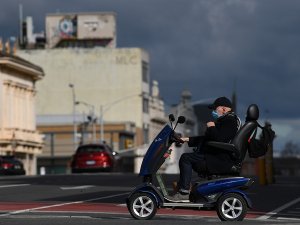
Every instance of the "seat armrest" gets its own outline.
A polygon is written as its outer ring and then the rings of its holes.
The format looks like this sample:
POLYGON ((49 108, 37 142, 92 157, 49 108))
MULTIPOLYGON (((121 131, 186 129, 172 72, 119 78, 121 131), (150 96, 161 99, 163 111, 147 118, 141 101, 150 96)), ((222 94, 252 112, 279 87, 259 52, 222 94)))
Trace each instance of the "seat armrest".
POLYGON ((207 146, 216 148, 227 151, 234 153, 237 153, 237 151, 234 145, 229 143, 218 142, 214 141, 210 141, 206 143, 207 146))

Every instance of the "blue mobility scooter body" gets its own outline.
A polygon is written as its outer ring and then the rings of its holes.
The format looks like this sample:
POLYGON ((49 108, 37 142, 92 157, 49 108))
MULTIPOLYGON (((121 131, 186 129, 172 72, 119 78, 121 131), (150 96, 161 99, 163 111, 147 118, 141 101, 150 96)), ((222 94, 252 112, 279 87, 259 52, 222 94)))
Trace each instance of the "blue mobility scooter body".
POLYGON ((144 182, 135 188, 130 194, 127 199, 127 207, 132 216, 136 219, 150 219, 155 215, 158 208, 172 208, 209 209, 216 210, 220 220, 224 221, 243 220, 247 213, 247 209, 252 207, 251 202, 247 195, 243 190, 247 189, 253 182, 250 178, 240 177, 230 177, 208 180, 197 182, 193 185, 189 196, 190 202, 173 202, 166 197, 169 195, 162 178, 157 172, 171 153, 169 149, 172 143, 180 141, 173 128, 168 125, 166 125, 152 142, 145 155, 141 166, 139 175, 143 177, 144 182), (156 178, 159 187, 156 187, 152 182, 153 178, 156 178))

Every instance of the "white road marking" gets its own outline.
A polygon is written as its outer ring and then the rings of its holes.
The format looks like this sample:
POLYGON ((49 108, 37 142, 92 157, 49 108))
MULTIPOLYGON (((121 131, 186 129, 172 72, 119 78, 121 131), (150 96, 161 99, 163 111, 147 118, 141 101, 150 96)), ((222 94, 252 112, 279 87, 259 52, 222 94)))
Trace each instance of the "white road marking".
MULTIPOLYGON (((48 212, 44 212, 47 214, 43 215, 38 214, 32 215, 14 215, 13 218, 15 218, 22 219, 20 218, 27 219, 58 219, 62 218, 75 219, 83 219, 100 220, 107 219, 107 215, 109 214, 109 219, 115 219, 130 220, 132 219, 124 216, 128 216, 128 213, 125 214, 121 213, 116 214, 108 213, 106 213, 92 212, 98 216, 96 218, 92 213, 88 212, 88 214, 92 214, 90 216, 86 215, 59 215, 55 214, 53 215, 48 212), (101 216, 103 217, 99 217, 99 215, 101 216), (50 215, 45 215, 48 214, 50 215)), ((55 212, 57 211, 49 212, 52 213, 62 213, 61 211, 55 212)), ((65 211, 67 212, 62 212, 65 213, 79 213, 70 211, 72 212, 65 211)), ((42 212, 43 214, 45 213, 43 212, 42 212)))
POLYGON ((125 204, 118 204, 117 206, 123 207, 127 207, 127 204, 123 203, 125 204))
POLYGON ((74 204, 78 204, 86 202, 88 202, 105 199, 109 198, 118 197, 120 196, 129 194, 131 192, 127 192, 125 193, 124 193, 113 195, 96 198, 79 201, 64 203, 51 205, 38 207, 21 210, 13 211, 8 213, 2 214, 0 216, 1 217, 18 214, 26 212, 29 212, 37 210, 45 209, 50 208, 57 207, 74 204))
POLYGON ((300 218, 295 218, 283 217, 279 217, 276 219, 281 220, 287 220, 300 221, 300 218))
POLYGON ((85 186, 80 186, 66 187, 60 187, 61 190, 73 190, 82 189, 86 189, 91 188, 96 186, 92 185, 83 185, 85 186))
POLYGON ((1 185, 0 188, 4 188, 15 187, 28 186, 31 184, 13 184, 11 185, 1 185))
POLYGON ((282 211, 287 208, 299 202, 300 202, 300 196, 299 198, 292 200, 294 201, 289 202, 274 210, 270 212, 269 212, 266 214, 257 218, 259 220, 265 220, 271 217, 272 216, 276 215, 278 212, 282 211))

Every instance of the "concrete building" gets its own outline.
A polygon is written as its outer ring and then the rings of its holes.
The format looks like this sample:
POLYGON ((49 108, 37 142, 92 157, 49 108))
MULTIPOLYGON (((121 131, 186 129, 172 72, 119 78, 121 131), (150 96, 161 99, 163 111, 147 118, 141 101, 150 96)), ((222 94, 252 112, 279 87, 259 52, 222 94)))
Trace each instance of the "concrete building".
POLYGON ((26 172, 26 174, 31 175, 36 174, 36 158, 39 153, 40 155, 43 144, 42 135, 36 130, 35 103, 37 90, 36 89, 36 82, 44 77, 44 73, 41 67, 35 65, 21 58, 0 53, 0 124, 0 155, 14 155, 23 161, 26 172))
POLYGON ((72 47, 84 47, 88 48, 98 46, 104 47, 115 48, 116 46, 116 17, 114 13, 110 12, 107 13, 103 12, 97 13, 71 13, 67 14, 65 13, 61 14, 57 13, 53 14, 48 14, 46 18, 46 48, 56 48, 63 47, 61 48, 72 47))
POLYGON ((144 137, 148 139, 144 143, 144 145, 136 149, 135 154, 135 163, 134 171, 135 173, 139 173, 140 167, 142 163, 143 159, 143 157, 145 154, 149 146, 157 135, 166 124, 168 121, 167 116, 166 118, 165 111, 164 102, 161 98, 159 94, 159 90, 158 83, 157 81, 153 81, 149 98, 149 116, 150 120, 149 127, 149 134, 144 137))
POLYGON ((138 130, 137 140, 136 144, 140 144, 144 143, 143 132, 149 132, 149 91, 150 87, 149 80, 149 59, 147 53, 141 49, 136 48, 130 49, 117 49, 95 48, 90 49, 76 48, 67 48, 65 49, 37 50, 29 50, 19 51, 18 55, 43 67, 45 73, 49 74, 45 79, 36 86, 39 92, 37 99, 37 114, 39 118, 44 117, 50 118, 58 116, 68 116, 72 118, 74 100, 69 84, 73 84, 76 100, 76 118, 82 118, 83 113, 87 114, 94 113, 99 119, 100 115, 100 107, 104 108, 103 117, 105 122, 111 121, 118 122, 130 121, 135 123, 138 130))
MULTIPOLYGON (((187 119, 186 120, 184 124, 178 124, 178 125, 175 131, 180 134, 184 137, 192 136, 196 136, 197 134, 197 120, 192 105, 191 98, 192 100, 192 95, 190 91, 186 90, 184 90, 181 94, 181 100, 180 98, 179 104, 173 106, 170 111, 175 117, 176 118, 179 116, 183 116, 187 119)), ((193 152, 192 148, 190 148, 185 144, 182 145, 177 147, 174 144, 172 147, 173 150, 171 155, 169 159, 167 159, 163 169, 162 167, 162 172, 167 173, 179 173, 179 160, 182 154, 186 152, 193 152)))
MULTIPOLYGON (((37 50, 29 50, 19 51, 18 55, 43 67, 48 76, 36 86, 39 93, 37 100, 37 114, 40 121, 52 122, 55 126, 55 118, 58 116, 70 118, 66 121, 70 121, 73 116, 73 107, 76 106, 75 116, 77 125, 83 122, 83 115, 93 114, 96 118, 103 118, 105 124, 115 122, 123 123, 130 122, 134 123, 136 128, 136 134, 134 140, 134 146, 139 146, 149 141, 149 128, 150 124, 149 105, 149 91, 150 87, 149 66, 149 59, 147 53, 141 49, 136 48, 130 49, 117 49, 95 48, 90 49, 74 48, 76 49, 69 48, 65 49, 37 50), (74 99, 69 84, 73 85, 75 96, 75 102, 74 99)), ((112 147, 116 150, 120 149, 119 142, 114 142, 112 147)), ((104 138, 107 143, 111 143, 106 134, 104 138)), ((70 156, 73 152, 75 148, 70 148, 70 156)), ((39 122, 38 126, 45 126, 39 122)), ((75 141, 78 145, 79 140, 75 141)))
POLYGON ((21 35, 19 44, 22 49, 36 49, 40 48, 45 49, 75 47, 89 48, 97 46, 109 48, 116 48, 116 15, 111 12, 96 12, 94 13, 62 13, 48 14, 46 17, 46 34, 44 31, 37 33, 34 32, 33 18, 29 16, 22 21, 22 27, 20 27, 21 35))
POLYGON ((161 130, 164 125, 168 122, 168 120, 165 114, 165 109, 164 102, 161 98, 159 92, 158 82, 154 80, 152 83, 151 91, 152 90, 149 100, 149 112, 150 120, 149 137, 150 141, 148 142, 152 142, 152 141, 161 130))
MULTIPOLYGON (((37 103, 38 128, 50 135, 47 140, 52 140, 50 133, 57 132, 59 126, 68 127, 68 133, 65 137, 64 144, 69 146, 67 150, 56 146, 55 152, 64 152, 64 157, 71 157, 77 145, 83 140, 87 142, 98 141, 103 138, 107 143, 111 144, 114 150, 142 146, 148 144, 154 129, 158 130, 165 122, 163 102, 158 95, 158 82, 154 83, 154 97, 150 93, 151 84, 150 77, 149 55, 145 50, 138 48, 116 48, 116 29, 114 13, 77 13, 75 14, 51 14, 46 16, 46 37, 45 49, 36 49, 26 48, 19 51, 18 55, 43 67, 47 77, 35 87, 39 92, 37 103), (118 137, 112 138, 109 128, 115 124, 122 124, 123 128, 117 129, 118 137), (80 125, 88 132, 80 132, 80 125)), ((49 147, 41 157, 51 157, 51 147, 49 147)))

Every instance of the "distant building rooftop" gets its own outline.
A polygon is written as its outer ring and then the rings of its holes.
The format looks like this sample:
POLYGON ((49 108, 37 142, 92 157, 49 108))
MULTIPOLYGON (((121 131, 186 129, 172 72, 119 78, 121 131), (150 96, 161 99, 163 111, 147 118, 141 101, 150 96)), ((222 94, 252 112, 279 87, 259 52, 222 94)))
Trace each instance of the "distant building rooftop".
POLYGON ((42 68, 41 67, 34 64, 22 58, 11 54, 7 54, 3 53, 0 51, 0 59, 5 60, 8 62, 16 63, 24 66, 29 67, 39 72, 40 76, 44 76, 44 72, 42 68))

